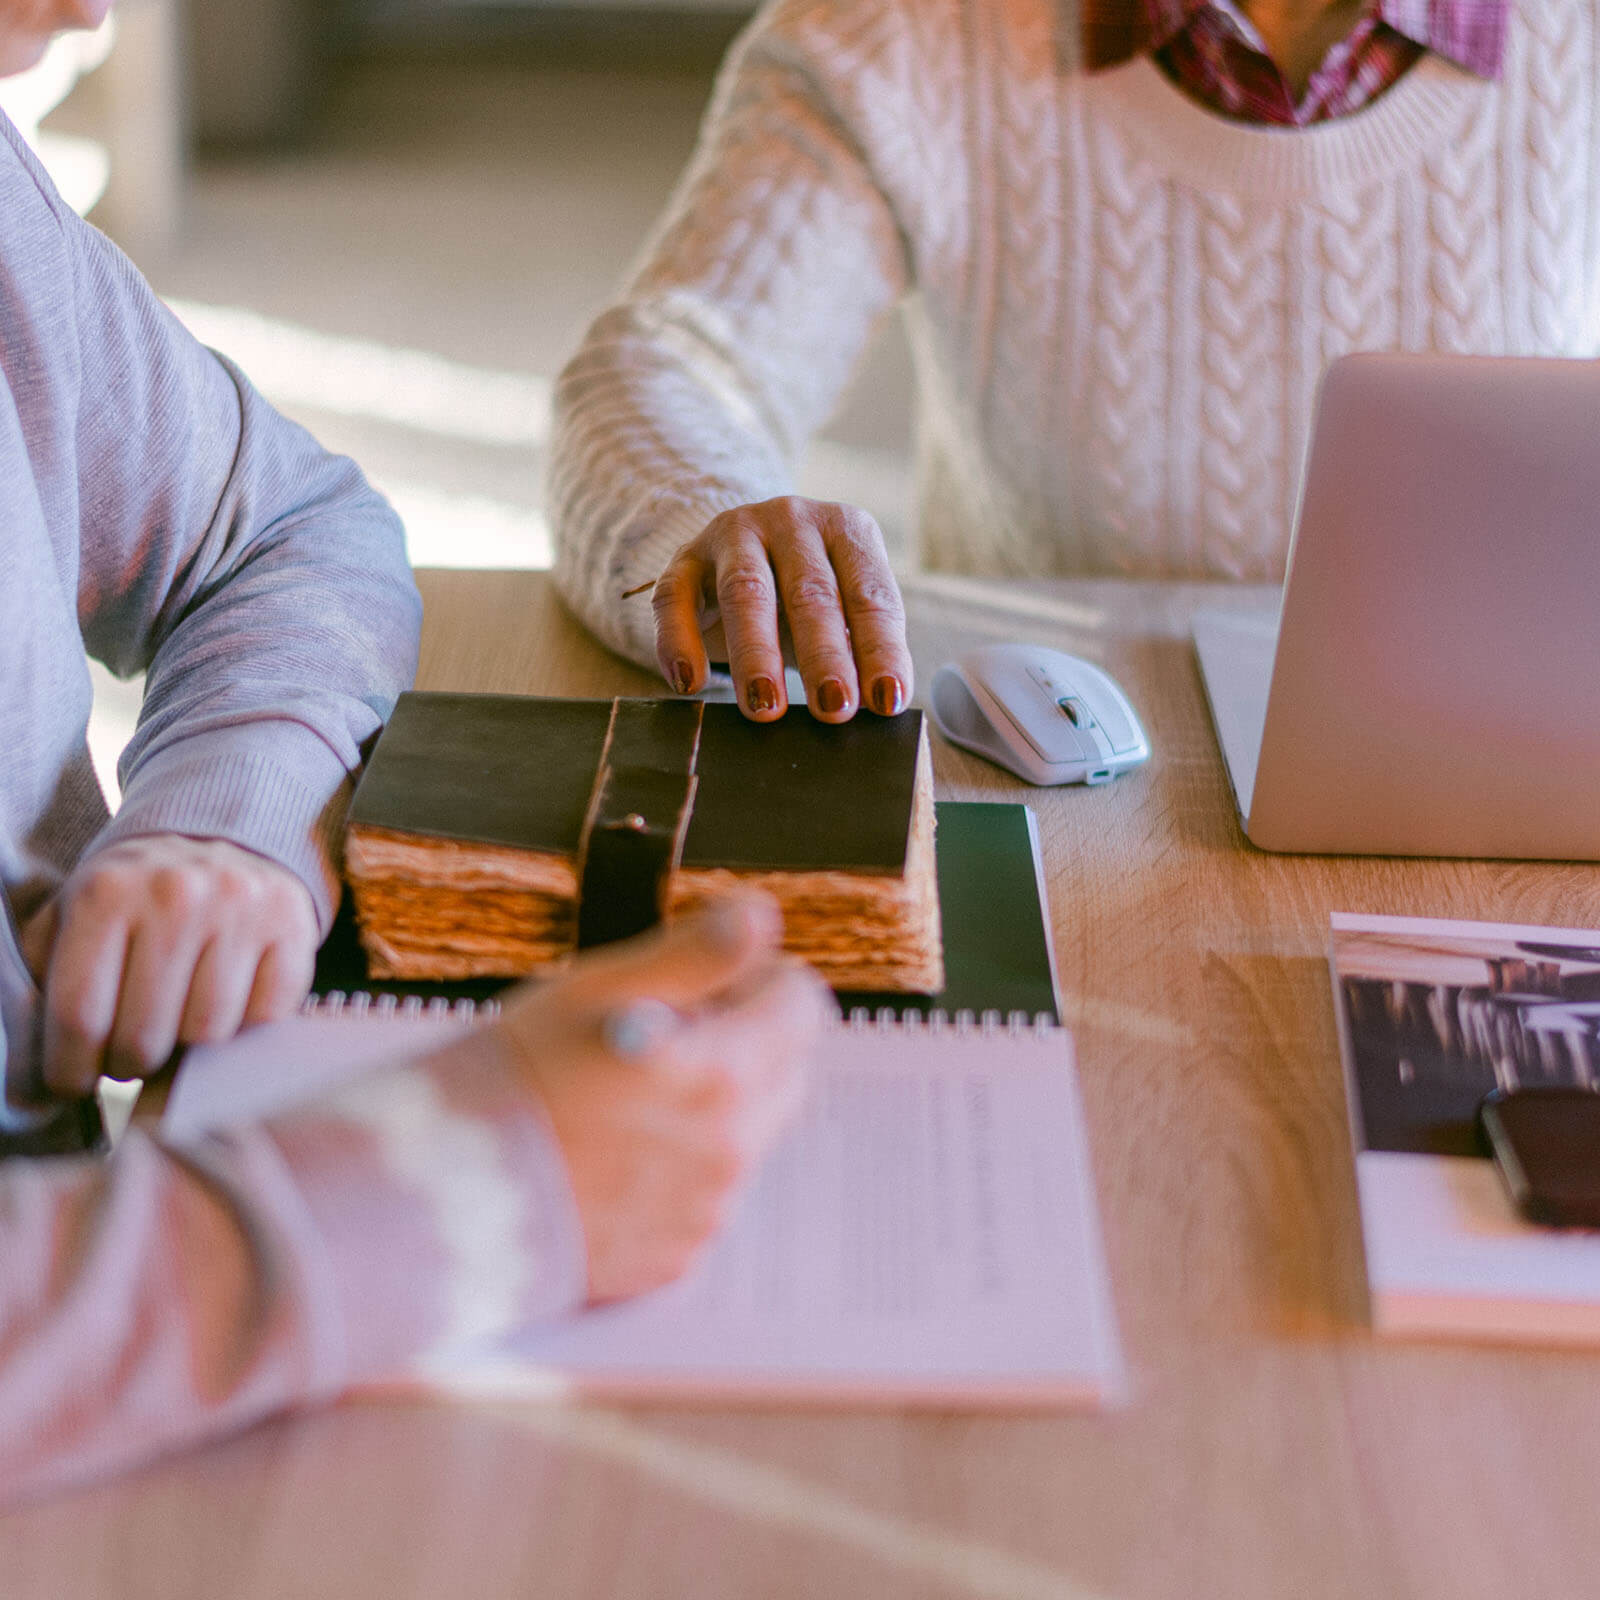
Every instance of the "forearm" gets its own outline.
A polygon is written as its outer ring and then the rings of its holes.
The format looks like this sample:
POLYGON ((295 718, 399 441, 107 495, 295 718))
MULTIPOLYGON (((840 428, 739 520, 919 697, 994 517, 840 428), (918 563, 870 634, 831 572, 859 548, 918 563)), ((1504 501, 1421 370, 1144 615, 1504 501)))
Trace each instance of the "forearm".
POLYGON ((577 1306, 584 1290, 582 1246, 558 1149, 524 1091, 496 1064, 450 1062, 398 1071, 292 1117, 174 1149, 133 1132, 110 1161, 14 1162, 0 1168, 0 1502, 96 1477, 231 1430, 286 1406, 326 1399, 353 1385, 394 1375, 439 1347, 498 1333, 577 1306))
POLYGON ((874 328, 904 292, 910 276, 894 204, 864 160, 825 40, 806 39, 801 24, 779 11, 758 26, 726 68, 697 152, 637 272, 616 306, 598 319, 558 384, 548 497, 557 546, 556 578, 569 602, 608 643, 645 662, 655 661, 648 598, 623 601, 625 591, 654 580, 672 553, 722 510, 788 493, 796 457, 833 408, 874 328))
POLYGON ((397 518, 351 463, 326 455, 263 402, 230 367, 241 415, 239 450, 224 498, 200 554, 205 575, 173 571, 172 589, 190 591, 186 608, 157 616, 141 724, 122 758, 123 804, 102 842, 144 834, 174 832, 224 838, 279 862, 308 884, 325 930, 338 892, 334 855, 347 782, 398 693, 413 680, 420 609, 397 518))
MULTIPOLYGON (((47 369, 40 413, 71 424, 76 513, 58 525, 59 561, 77 576, 78 623, 87 650, 121 675, 147 674, 142 722, 121 761, 123 807, 105 839, 174 831, 224 838, 278 861, 304 880, 325 927, 336 888, 325 816, 370 737, 414 672, 420 612, 398 519, 350 462, 328 454, 302 429, 272 409, 231 364, 196 343, 110 243, 62 208, 46 189, 59 222, 63 269, 72 279, 75 346, 47 369)), ((41 285, 35 316, 61 321, 59 278, 51 302, 41 285)))
POLYGON ((557 531, 555 579, 572 610, 610 647, 650 667, 656 665, 648 590, 678 547, 692 538, 720 511, 788 492, 791 465, 768 431, 752 421, 726 393, 717 394, 685 359, 639 330, 637 313, 622 306, 597 322, 559 383, 547 497, 557 531))

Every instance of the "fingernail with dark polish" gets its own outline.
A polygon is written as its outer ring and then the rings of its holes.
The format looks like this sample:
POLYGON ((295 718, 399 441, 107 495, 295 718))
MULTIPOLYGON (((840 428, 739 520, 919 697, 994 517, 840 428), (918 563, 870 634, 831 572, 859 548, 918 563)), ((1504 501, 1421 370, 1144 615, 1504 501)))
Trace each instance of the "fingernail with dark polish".
POLYGON ((904 708, 904 689, 896 676, 884 675, 874 680, 871 690, 871 701, 874 711, 883 716, 895 715, 904 708))
POLYGON ((681 658, 674 661, 671 673, 671 683, 676 693, 686 695, 690 692, 693 681, 693 672, 689 662, 681 658))
POLYGON ((779 704, 777 686, 771 678, 760 674, 749 681, 746 688, 746 703, 750 711, 757 714, 763 714, 775 710, 779 704))
POLYGON ((818 709, 825 715, 835 715, 844 710, 848 697, 844 683, 836 677, 830 676, 825 678, 818 684, 816 692, 818 709))

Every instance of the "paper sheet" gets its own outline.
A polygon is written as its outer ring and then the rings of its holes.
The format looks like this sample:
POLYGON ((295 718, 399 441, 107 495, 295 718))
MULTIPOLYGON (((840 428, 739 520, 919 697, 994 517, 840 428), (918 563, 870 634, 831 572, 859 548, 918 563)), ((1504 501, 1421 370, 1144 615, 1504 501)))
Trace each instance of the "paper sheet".
MULTIPOLYGON (((595 1309, 496 1349, 462 1352, 423 1375, 458 1392, 535 1393, 567 1387, 637 1396, 992 1406, 1078 1403, 1119 1398, 1123 1381, 1068 1035, 1060 1029, 965 1029, 874 1023, 830 1029, 819 1050, 807 1106, 745 1195, 727 1232, 679 1284, 625 1305, 595 1309)), ((230 1047, 198 1053, 179 1078, 164 1126, 178 1137, 244 1115, 259 1116, 439 1042, 457 1023, 309 1018, 259 1032, 230 1047)))

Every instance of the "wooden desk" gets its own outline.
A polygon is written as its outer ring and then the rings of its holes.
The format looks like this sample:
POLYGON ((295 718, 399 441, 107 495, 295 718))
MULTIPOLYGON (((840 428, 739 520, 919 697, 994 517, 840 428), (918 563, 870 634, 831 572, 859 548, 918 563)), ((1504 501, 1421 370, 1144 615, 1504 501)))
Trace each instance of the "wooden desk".
MULTIPOLYGON (((1600 924, 1600 876, 1563 866, 1273 858, 1240 838, 1186 637, 1185 616, 1205 590, 1167 585, 1060 584, 1001 589, 928 581, 909 590, 919 668, 982 638, 1040 638, 1104 660, 1146 715, 1156 754, 1149 769, 1097 790, 1036 791, 1064 991, 1076 1037, 1116 1299, 1136 1390, 1122 1414, 1038 1419, 404 1404, 363 1404, 281 1424, 113 1485, 0 1521, 0 1593, 42 1600, 111 1595, 168 1600, 581 1596, 594 1600, 958 1596, 1019 1600, 1080 1596, 1362 1597, 1593 1595, 1600 1586, 1600 1357, 1374 1343, 1368 1332, 1352 1170, 1323 949, 1331 909, 1600 924)), ((429 573, 422 682, 429 687, 603 693, 649 690, 650 680, 604 655, 562 614, 541 575, 429 573)), ((939 745, 940 791, 959 798, 1018 793, 1002 773, 939 745)))

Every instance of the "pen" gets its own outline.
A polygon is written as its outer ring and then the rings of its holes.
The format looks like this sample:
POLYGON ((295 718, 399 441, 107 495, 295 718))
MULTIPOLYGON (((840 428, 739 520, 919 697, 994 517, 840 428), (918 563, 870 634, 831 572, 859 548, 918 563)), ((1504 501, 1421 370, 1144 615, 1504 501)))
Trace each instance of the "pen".
POLYGON ((613 1053, 626 1059, 636 1060, 649 1056, 684 1021, 679 1013, 665 1002, 651 997, 642 997, 607 1013, 602 1022, 602 1036, 607 1046, 613 1053))

